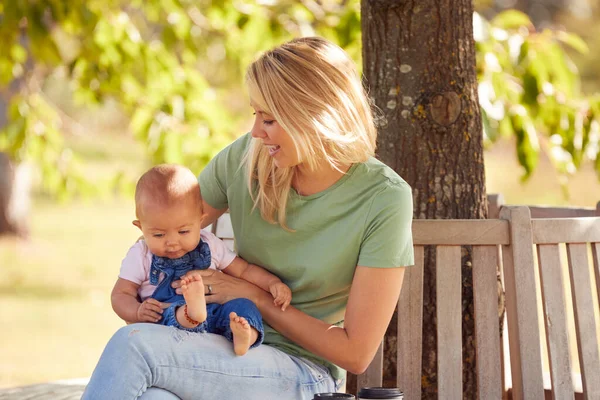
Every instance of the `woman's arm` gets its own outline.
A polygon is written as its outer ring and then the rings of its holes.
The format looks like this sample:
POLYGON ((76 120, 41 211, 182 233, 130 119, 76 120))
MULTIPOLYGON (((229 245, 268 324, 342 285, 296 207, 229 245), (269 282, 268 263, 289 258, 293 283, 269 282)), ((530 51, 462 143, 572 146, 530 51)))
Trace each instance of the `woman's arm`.
POLYGON ((351 289, 345 315, 344 328, 331 325, 291 307, 284 313, 267 301, 268 297, 263 295, 258 306, 266 322, 283 335, 311 352, 324 358, 355 374, 360 374, 366 370, 373 358, 384 335, 398 300, 404 274, 404 268, 372 268, 359 266, 356 270, 351 289))
POLYGON ((372 360, 383 337, 397 303, 404 275, 404 268, 374 268, 357 266, 355 273, 346 310, 344 327, 340 328, 310 316, 291 306, 284 312, 278 307, 274 305, 270 294, 240 279, 210 271, 201 271, 205 284, 212 284, 213 296, 207 296, 207 302, 223 303, 234 298, 245 297, 254 301, 267 323, 283 335, 316 355, 320 356, 353 373, 358 374, 364 372, 372 360))

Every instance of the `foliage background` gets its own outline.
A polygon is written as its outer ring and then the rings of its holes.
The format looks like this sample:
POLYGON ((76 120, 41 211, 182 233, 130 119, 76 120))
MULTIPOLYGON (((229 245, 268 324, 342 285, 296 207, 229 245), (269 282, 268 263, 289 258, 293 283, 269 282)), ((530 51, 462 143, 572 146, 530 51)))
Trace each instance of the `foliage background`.
MULTIPOLYGON (((0 37, 8 50, 0 54, 0 104, 7 104, 7 123, 0 132, 0 150, 8 152, 15 161, 34 165, 34 193, 29 240, 0 237, 0 321, 0 387, 67 378, 89 376, 108 338, 122 324, 111 310, 109 295, 124 253, 140 233, 129 223, 133 219, 132 182, 151 164, 164 161, 185 163, 196 172, 221 148, 250 127, 251 110, 243 87, 243 69, 260 52, 288 38, 318 33, 344 46, 360 65, 359 0, 287 1, 209 1, 163 0, 145 1, 91 0, 20 2, 9 0, 0 4, 0 37)), ((488 148, 485 155, 488 193, 502 193, 508 203, 594 206, 600 198, 600 186, 597 179, 598 127, 592 121, 600 115, 595 94, 600 88, 598 61, 600 34, 593 18, 599 14, 598 1, 584 1, 588 11, 580 15, 568 9, 556 15, 552 32, 534 28, 522 15, 513 13, 488 23, 499 10, 496 5, 481 3, 478 70, 482 87, 480 98, 486 117, 488 148), (516 39, 530 47, 528 52, 510 53, 516 39), (585 40, 561 32, 563 27, 585 40)))

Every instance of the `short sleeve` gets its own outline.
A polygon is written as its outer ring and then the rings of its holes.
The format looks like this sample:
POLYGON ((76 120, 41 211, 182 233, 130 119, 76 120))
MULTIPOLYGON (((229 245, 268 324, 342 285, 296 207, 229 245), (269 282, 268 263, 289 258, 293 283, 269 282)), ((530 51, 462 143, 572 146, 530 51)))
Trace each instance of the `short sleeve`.
POLYGON ((231 251, 223 241, 210 232, 202 229, 201 234, 202 240, 206 242, 209 246, 211 253, 211 265, 215 267, 218 270, 222 270, 228 267, 233 261, 237 256, 235 252, 231 251))
POLYGON ((391 182, 379 193, 375 195, 366 223, 364 236, 361 245, 358 262, 359 266, 384 268, 410 266, 414 264, 414 254, 412 236, 412 222, 413 210, 412 193, 409 185, 404 182, 395 183, 391 182))
POLYGON ((148 272, 146 267, 148 255, 150 254, 147 247, 144 242, 140 240, 131 247, 127 253, 121 264, 119 278, 125 279, 134 283, 140 285, 146 280, 148 279, 148 272))
POLYGON ((244 157, 251 140, 251 136, 249 133, 242 136, 224 149, 215 156, 202 171, 198 179, 203 199, 211 206, 216 209, 223 209, 228 207, 227 189, 231 183, 235 174, 240 172, 244 157))

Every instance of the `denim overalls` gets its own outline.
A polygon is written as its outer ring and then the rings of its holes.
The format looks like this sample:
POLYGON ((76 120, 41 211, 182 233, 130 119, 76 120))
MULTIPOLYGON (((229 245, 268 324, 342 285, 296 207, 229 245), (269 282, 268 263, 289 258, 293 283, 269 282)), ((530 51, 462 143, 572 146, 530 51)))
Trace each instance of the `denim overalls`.
POLYGON ((173 281, 178 280, 190 270, 204 270, 209 268, 211 264, 211 252, 208 244, 201 240, 197 247, 180 258, 174 259, 153 255, 150 271, 150 284, 157 286, 151 297, 161 302, 172 304, 164 311, 159 324, 176 327, 180 329, 195 332, 208 332, 223 335, 229 340, 233 340, 230 324, 229 314, 233 311, 239 316, 246 318, 249 324, 259 332, 258 338, 251 348, 258 346, 263 341, 264 331, 261 314, 253 302, 244 298, 235 299, 221 305, 214 303, 207 304, 207 320, 194 328, 185 328, 176 321, 176 309, 186 303, 182 295, 178 295, 171 285, 173 281), (164 273, 164 279, 159 283, 160 272, 164 273))

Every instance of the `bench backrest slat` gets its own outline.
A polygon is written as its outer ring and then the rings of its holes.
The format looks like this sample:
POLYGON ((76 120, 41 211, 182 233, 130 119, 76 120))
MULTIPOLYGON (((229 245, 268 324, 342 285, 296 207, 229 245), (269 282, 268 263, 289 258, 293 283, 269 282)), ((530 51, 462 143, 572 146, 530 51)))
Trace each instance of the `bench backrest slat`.
POLYGON ((569 352, 568 326, 567 324, 565 292, 559 246, 555 244, 543 244, 537 246, 538 261, 540 266, 540 278, 545 318, 545 324, 551 377, 553 384, 554 399, 574 399, 573 383, 571 373, 571 360, 569 352))
POLYGON ((567 244, 567 250, 570 276, 572 287, 573 301, 578 348, 582 377, 583 389, 589 399, 600 399, 600 363, 598 329, 595 318, 588 257, 587 253, 588 249, 585 243, 579 244, 567 244))
POLYGON ((500 214, 500 218, 510 221, 511 244, 503 247, 503 267, 506 296, 506 308, 508 327, 513 392, 516 399, 542 399, 544 394, 540 342, 540 332, 538 322, 536 290, 532 241, 531 220, 529 210, 525 207, 503 207, 500 214))
POLYGON ((600 224, 598 224, 596 218, 570 218, 566 219, 532 219, 533 242, 537 244, 574 243, 581 243, 600 242, 600 224))
POLYGON ((461 292, 462 287, 461 270, 461 246, 437 246, 436 261, 436 290, 437 298, 444 300, 437 302, 436 314, 437 318, 437 360, 438 382, 438 392, 446 398, 455 399, 462 397, 462 315, 461 292))
POLYGON ((398 303, 397 354, 397 387, 402 388, 406 399, 417 399, 421 397, 422 344, 423 286, 424 246, 414 246, 415 265, 405 269, 404 282, 398 303))
POLYGON ((592 251, 593 265, 596 284, 596 288, 598 301, 600 304, 600 243, 591 243, 592 251))
POLYGON ((217 219, 215 223, 207 227, 211 232, 224 241, 229 249, 233 251, 235 246, 234 245, 234 235, 232 226, 231 221, 230 214, 227 212, 217 219))
POLYGON ((475 324, 477 377, 477 389, 478 399, 482 400, 491 399, 501 399, 503 390, 502 379, 501 351, 499 334, 498 297, 498 282, 497 278, 498 246, 474 246, 472 259, 473 289, 475 324))
POLYGON ((509 244, 509 225, 507 221, 499 220, 413 220, 413 241, 415 245, 486 245, 509 244))

